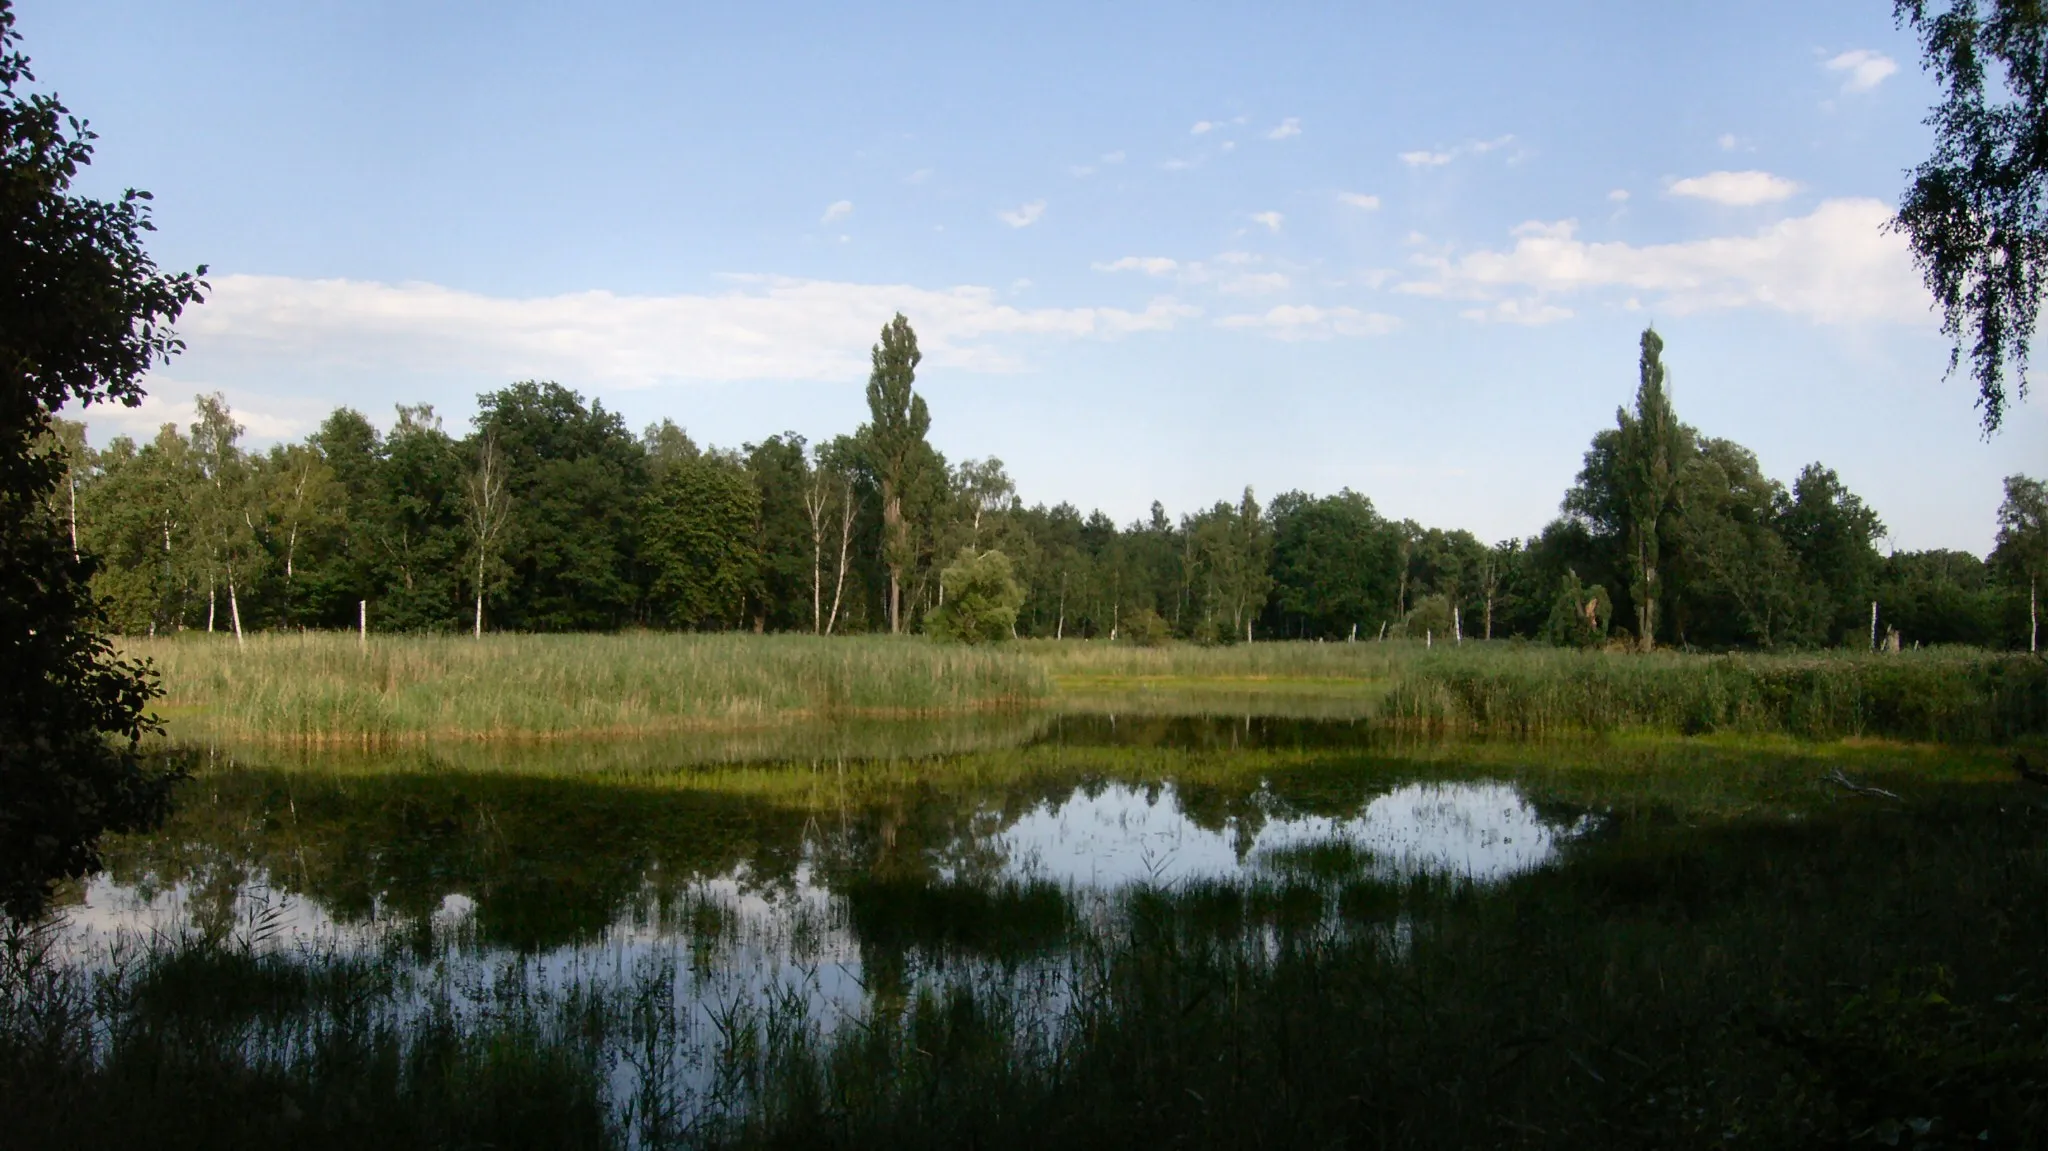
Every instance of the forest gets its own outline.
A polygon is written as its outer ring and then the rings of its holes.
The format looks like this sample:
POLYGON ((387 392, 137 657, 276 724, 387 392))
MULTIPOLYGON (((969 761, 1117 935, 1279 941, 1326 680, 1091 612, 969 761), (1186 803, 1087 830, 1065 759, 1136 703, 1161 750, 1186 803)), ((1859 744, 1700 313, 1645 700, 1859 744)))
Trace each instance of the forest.
POLYGON ((1026 503, 996 457, 950 461, 929 442, 931 412, 915 388, 916 334, 899 314, 873 349, 866 424, 818 444, 788 431, 731 449, 699 443, 668 418, 635 434, 615 412, 559 383, 526 380, 480 396, 472 426, 458 435, 428 405, 400 406, 388 433, 345 406, 302 441, 253 450, 221 395, 200 395, 189 427, 167 424, 146 444, 121 436, 94 450, 81 423, 58 420, 47 449, 63 453, 68 473, 52 497, 118 628, 127 633, 365 628, 374 632, 607 631, 631 628, 849 633, 935 630, 949 591, 981 586, 1008 635, 1229 642, 1269 639, 1529 639, 1569 645, 1668 646, 1707 650, 1942 644, 2037 648, 2039 580, 2048 567, 2048 484, 2022 475, 2007 479, 1996 548, 1987 558, 1959 551, 1880 552, 1884 523, 1829 467, 1814 462, 1786 483, 1763 473, 1752 451, 1684 424, 1665 392, 1662 337, 1643 332, 1636 395, 1591 441, 1557 518, 1532 538, 1485 542, 1468 531, 1387 518, 1366 494, 1283 492, 1262 503, 1252 491, 1177 515, 1155 501, 1148 517, 1121 526, 1102 512, 1026 503))

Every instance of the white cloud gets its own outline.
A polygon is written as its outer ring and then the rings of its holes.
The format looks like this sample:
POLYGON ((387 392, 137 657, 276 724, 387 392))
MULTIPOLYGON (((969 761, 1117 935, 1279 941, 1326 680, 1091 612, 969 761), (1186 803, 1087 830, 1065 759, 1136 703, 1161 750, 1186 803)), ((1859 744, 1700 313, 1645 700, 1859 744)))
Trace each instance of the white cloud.
POLYGON ((1127 158, 1123 151, 1119 150, 1103 154, 1100 158, 1101 163, 1107 165, 1120 164, 1127 158))
POLYGON ((1373 211, 1378 209, 1381 205, 1380 199, 1373 195, 1351 192, 1339 192, 1336 198, 1342 203, 1366 211, 1373 211))
POLYGON ((1881 53, 1866 49, 1857 49, 1844 52, 1825 61, 1824 66, 1829 72, 1846 73, 1842 88, 1843 93, 1862 93, 1871 91, 1899 70, 1896 62, 1881 53))
POLYGON ((1203 120, 1195 123, 1191 129, 1191 134, 1196 135, 1200 135, 1208 133, 1217 126, 1214 122, 1203 120))
POLYGON ((1645 302, 1673 313, 1744 307, 1768 307, 1821 323, 1883 322, 1928 324, 1930 303, 1903 238, 1884 229, 1893 214, 1890 206, 1873 199, 1825 200, 1810 214, 1781 221, 1751 234, 1640 246, 1619 242, 1587 242, 1576 237, 1576 221, 1531 222, 1516 229, 1514 247, 1503 251, 1482 250, 1458 256, 1419 254, 1412 261, 1429 274, 1398 285, 1410 294, 1487 302, 1534 293, 1533 309, 1547 297, 1610 290, 1655 297, 1645 302))
POLYGON ((1070 167, 1070 173, 1077 178, 1085 178, 1091 176, 1095 171, 1094 166, 1084 165, 1075 165, 1070 167))
POLYGON ((828 206, 821 218, 820 223, 823 224, 832 222, 850 215, 855 208, 850 200, 839 200, 828 206))
POLYGON ((91 440, 102 444, 117 435, 127 435, 142 443, 152 439, 163 424, 175 424, 184 433, 197 418, 195 395, 222 392, 236 420, 252 441, 278 441, 300 438, 314 430, 334 406, 318 398, 261 394, 190 379, 172 370, 161 370, 150 377, 150 391, 136 407, 101 403, 82 408, 72 405, 62 414, 87 423, 91 440))
POLYGON ((1183 159, 1175 158, 1163 162, 1160 166, 1163 170, 1172 171, 1181 171, 1193 168, 1197 162, 1183 159))
POLYGON ((1717 138, 1717 146, 1724 151, 1734 151, 1739 145, 1739 139, 1732 133, 1724 133, 1717 138))
POLYGON ((905 177, 905 183, 915 185, 924 183, 934 174, 934 170, 930 168, 921 168, 911 173, 905 177))
POLYGON ((1046 207, 1045 200, 1038 200, 1024 204, 1013 210, 1004 210, 997 213, 999 219, 1013 229, 1020 229, 1032 225, 1042 217, 1046 207))
POLYGON ((1444 166, 1465 155, 1483 155, 1513 143, 1516 139, 1511 133, 1488 140, 1473 140, 1448 149, 1408 151, 1400 154, 1398 158, 1411 167, 1439 167, 1444 166))
POLYGON ((1612 202, 1619 203, 1626 203, 1631 198, 1631 194, 1627 189, 1617 188, 1607 193, 1607 199, 1612 202))
POLYGON ((1271 232, 1277 233, 1281 228, 1284 221, 1284 215, 1277 211, 1267 211, 1253 214, 1251 219, 1267 228, 1271 232))
POLYGON ((1234 151, 1237 146, 1237 141, 1224 141, 1219 147, 1219 152, 1228 153, 1234 151))
POLYGON ((1306 305, 1280 305, 1262 313, 1248 313, 1223 316, 1215 321, 1218 326, 1230 329, 1260 331, 1282 340, 1326 339, 1335 336, 1363 337, 1387 334, 1401 327, 1398 318, 1386 314, 1364 312, 1348 306, 1329 308, 1306 305))
POLYGON ((1270 140, 1283 140, 1300 135, 1302 131, 1299 118, 1293 117, 1286 117, 1280 124, 1269 130, 1266 134, 1266 138, 1270 140))
POLYGON ((1761 171, 1717 171, 1701 176, 1678 180, 1671 184, 1669 190, 1674 195, 1702 199, 1725 206, 1746 207, 1781 201, 1793 196, 1799 189, 1799 185, 1791 180, 1761 171))
POLYGON ((1276 272, 1238 274, 1227 278, 1218 283, 1217 290, 1228 295, 1266 295, 1287 290, 1291 285, 1291 280, 1286 274, 1276 272))
POLYGON ((1460 313, 1462 317, 1479 321, 1535 326, 1547 324, 1571 318, 1574 314, 1571 309, 1538 301, 1510 299, 1496 302, 1490 306, 1465 310, 1460 313))
MULTIPOLYGON (((1017 340, 1103 338, 1171 328, 1201 311, 1164 296, 1137 310, 1087 307, 1021 308, 1000 302, 995 288, 968 286, 936 289, 762 276, 731 276, 725 292, 663 296, 622 296, 602 291, 522 298, 488 296, 433 284, 214 275, 207 303, 187 312, 179 327, 192 349, 177 365, 206 380, 267 379, 294 372, 331 371, 367 377, 449 373, 489 379, 553 378, 575 387, 645 387, 671 381, 844 380, 861 378, 875 329, 897 310, 913 318, 928 363, 967 370, 1008 371, 1021 363, 1017 340)), ((173 382, 172 394, 191 386, 173 382)))
POLYGON ((1180 266, 1179 262, 1171 258, 1128 256, 1109 262, 1098 262, 1091 265, 1094 270, 1107 272, 1130 271, 1139 271, 1149 275, 1162 276, 1174 273, 1180 266))

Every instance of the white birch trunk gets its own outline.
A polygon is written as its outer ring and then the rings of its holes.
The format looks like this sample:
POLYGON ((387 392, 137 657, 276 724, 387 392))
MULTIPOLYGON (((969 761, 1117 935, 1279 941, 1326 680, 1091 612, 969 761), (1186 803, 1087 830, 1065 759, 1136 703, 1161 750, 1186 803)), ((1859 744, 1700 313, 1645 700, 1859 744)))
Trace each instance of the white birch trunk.
POLYGON ((245 639, 239 613, 236 583, 230 568, 228 583, 228 587, 232 624, 235 637, 239 647, 245 643, 245 639))
POLYGON ((851 496, 850 479, 846 484, 841 529, 841 539, 834 595, 830 615, 826 623, 825 634, 832 634, 840 608, 847 566, 847 562, 850 545, 850 531, 854 508, 851 496))

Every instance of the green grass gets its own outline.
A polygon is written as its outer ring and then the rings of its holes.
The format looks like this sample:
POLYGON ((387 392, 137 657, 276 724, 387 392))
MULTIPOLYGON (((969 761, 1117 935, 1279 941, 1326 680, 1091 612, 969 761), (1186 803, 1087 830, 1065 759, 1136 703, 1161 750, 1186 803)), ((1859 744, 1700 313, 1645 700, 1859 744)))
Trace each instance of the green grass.
POLYGON ((1151 648, 1083 642, 1027 644, 1067 698, 1084 711, 1296 715, 1306 718, 1355 718, 1436 732, 1531 736, 1637 730, 1685 733, 1788 734, 1805 738, 1879 737, 1966 743, 1998 742, 2048 733, 2048 660, 1955 647, 1886 655, 1842 652, 1719 655, 1578 651, 1516 643, 1275 643, 1212 647, 1173 645, 1151 648))
POLYGON ((1038 707, 1107 715, 1266 715, 1359 720, 1429 732, 1535 736, 1639 730, 1685 733, 1787 734, 1812 739, 1874 737, 1966 743, 2000 742, 2048 734, 2048 660, 1952 648, 1886 655, 1836 652, 1720 655, 1572 651, 1518 643, 1268 643, 1215 647, 1174 644, 1153 649, 1085 640, 968 647, 918 639, 632 633, 612 636, 372 637, 366 647, 347 634, 260 635, 241 647, 225 636, 130 642, 126 649, 156 662, 168 693, 160 708, 174 739, 326 746, 445 740, 518 740, 715 732, 738 748, 787 744, 795 755, 834 743, 847 720, 926 719, 1038 707), (780 729, 778 736, 729 738, 780 729))
POLYGON ((608 636, 371 637, 365 646, 352 635, 328 633, 252 635, 245 647, 224 636, 126 642, 123 650, 155 662, 167 693, 159 708, 173 737, 312 744, 367 743, 436 739, 524 739, 769 726, 804 719, 931 715, 1036 702, 1048 696, 1051 686, 1038 667, 1015 651, 947 645, 912 639, 636 633, 608 636))

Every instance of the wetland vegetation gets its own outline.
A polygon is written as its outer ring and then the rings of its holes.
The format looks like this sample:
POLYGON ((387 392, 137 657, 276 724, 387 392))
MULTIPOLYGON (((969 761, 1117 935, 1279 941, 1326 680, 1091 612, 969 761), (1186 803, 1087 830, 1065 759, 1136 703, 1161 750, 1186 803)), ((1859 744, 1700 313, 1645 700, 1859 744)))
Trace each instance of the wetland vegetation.
POLYGON ((2048 1105, 2048 990, 2039 967, 2048 810, 2010 770, 2011 750, 1724 735, 1452 740, 1333 721, 1059 716, 938 756, 660 766, 683 756, 562 744, 342 755, 224 754, 195 779, 169 826, 112 845, 105 875, 70 891, 62 920, 10 941, 1 1078, 25 1146, 127 1141, 200 1145, 589 1146, 1027 1146, 1181 1141, 1202 1145, 2026 1145, 2048 1105))
POLYGON ((1993 553, 1877 553, 1878 515, 1817 462, 1782 485, 1746 449, 1680 423, 1666 392, 1660 335, 1642 333, 1636 401, 1593 438, 1558 519, 1532 538, 1497 542, 1384 516, 1360 493, 1240 498, 1130 522, 1022 502, 996 459, 950 463, 930 444, 915 332, 898 314, 874 346, 867 424, 816 446, 789 432, 732 450, 702 447, 667 419, 636 436, 598 401, 533 379, 486 393, 459 437, 426 404, 401 407, 387 430, 344 408, 303 441, 254 452, 221 396, 199 397, 196 423, 94 449, 59 410, 142 398, 141 377, 182 348, 169 326, 209 289, 148 259, 146 194, 105 204, 71 193, 94 137, 33 81, 0 0, 0 102, 9 277, 0 445, 0 1139, 15 1147, 1906 1146, 2033 1147, 2048 1128, 2048 669, 2036 652, 2048 486, 2009 477, 1993 553))

